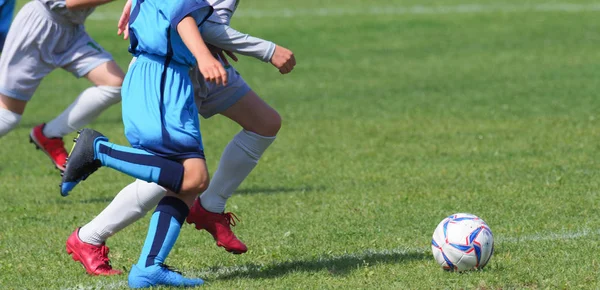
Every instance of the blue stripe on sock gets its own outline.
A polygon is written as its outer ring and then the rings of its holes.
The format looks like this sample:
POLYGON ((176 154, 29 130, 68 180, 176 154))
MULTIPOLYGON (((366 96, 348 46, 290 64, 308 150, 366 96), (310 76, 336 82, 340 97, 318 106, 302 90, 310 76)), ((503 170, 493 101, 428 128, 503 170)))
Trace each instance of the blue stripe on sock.
POLYGON ((157 211, 155 213, 157 216, 157 223, 153 240, 149 251, 146 260, 145 267, 155 265, 155 259, 165 244, 165 241, 168 236, 170 225, 171 227, 171 215, 157 211))
MULTIPOLYGON (((166 234, 166 237, 163 244, 154 260, 154 264, 164 263, 167 257, 174 245, 179 235, 181 228, 182 224, 181 224, 176 220, 172 217, 170 217, 170 222, 168 230, 166 234)), ((163 215, 165 213, 160 213, 163 215)))
POLYGON ((140 257, 137 264, 141 268, 145 268, 146 264, 147 258, 150 253, 152 245, 157 233, 156 231, 158 227, 157 228, 160 213, 155 211, 152 215, 148 229, 148 231, 140 257))
POLYGON ((183 165, 175 161, 153 155, 143 150, 118 145, 102 141, 98 145, 97 156, 103 165, 120 171, 129 175, 149 182, 153 182, 167 188, 175 193, 179 193, 182 184, 184 169, 183 165))

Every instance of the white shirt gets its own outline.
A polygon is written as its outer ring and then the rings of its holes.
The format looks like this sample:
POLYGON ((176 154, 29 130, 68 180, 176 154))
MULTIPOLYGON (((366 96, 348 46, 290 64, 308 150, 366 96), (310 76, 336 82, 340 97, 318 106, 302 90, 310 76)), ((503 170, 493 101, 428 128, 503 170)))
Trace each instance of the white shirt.
POLYGON ((240 0, 206 0, 214 9, 214 13, 207 19, 212 22, 219 23, 229 25, 230 20, 238 6, 240 0))
POLYGON ((240 0, 206 0, 214 8, 214 12, 202 26, 201 31, 203 39, 214 46, 244 55, 253 57, 261 60, 265 62, 269 62, 275 50, 275 44, 271 42, 242 33, 230 27, 229 25, 231 18, 236 10, 240 0))

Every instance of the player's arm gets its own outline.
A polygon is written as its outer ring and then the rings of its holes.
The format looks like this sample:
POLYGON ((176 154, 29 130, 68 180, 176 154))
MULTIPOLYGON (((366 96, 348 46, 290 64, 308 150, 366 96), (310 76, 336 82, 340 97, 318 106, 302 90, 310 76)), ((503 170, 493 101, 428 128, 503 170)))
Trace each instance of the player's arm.
POLYGON ((205 78, 206 81, 213 82, 217 84, 227 85, 227 74, 219 61, 215 59, 207 47, 201 36, 195 19, 191 16, 185 16, 177 25, 177 31, 187 48, 189 49, 196 59, 200 71, 205 78))
POLYGON ((70 10, 74 10, 81 9, 90 8, 102 5, 113 1, 111 0, 66 0, 66 8, 70 10))
POLYGON ((205 22, 202 27, 202 36, 206 42, 217 47, 243 55, 253 57, 265 62, 269 62, 279 69, 282 74, 289 73, 293 69, 296 64, 295 58, 293 52, 286 48, 280 46, 273 43, 238 31, 225 24, 210 22, 205 22))

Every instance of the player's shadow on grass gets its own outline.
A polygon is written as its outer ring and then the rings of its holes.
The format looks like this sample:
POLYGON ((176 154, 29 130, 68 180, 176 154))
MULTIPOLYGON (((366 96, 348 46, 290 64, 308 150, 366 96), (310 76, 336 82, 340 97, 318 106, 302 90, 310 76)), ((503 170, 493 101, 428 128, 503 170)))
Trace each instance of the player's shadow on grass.
MULTIPOLYGON (((114 124, 121 125, 123 122, 121 117, 120 115, 118 116, 102 117, 96 120, 95 120, 93 124, 89 124, 84 127, 88 128, 95 126, 93 125, 104 124, 114 124)), ((55 117, 50 117, 50 116, 44 119, 30 119, 26 121, 20 122, 19 125, 22 128, 28 128, 30 129, 41 124, 41 123, 46 122, 53 118, 55 117)), ((58 114, 59 112, 60 111, 55 112, 58 114)))
POLYGON ((265 265, 249 264, 233 267, 217 267, 211 268, 206 272, 216 274, 215 280, 225 280, 243 278, 259 279, 280 277, 295 272, 316 272, 324 270, 328 271, 332 276, 341 276, 346 275, 355 270, 359 270, 381 264, 393 264, 404 263, 417 260, 429 259, 431 256, 424 251, 399 249, 397 250, 369 251, 358 254, 347 254, 339 256, 323 257, 305 260, 278 262, 265 265))
POLYGON ((263 193, 270 194, 284 193, 301 192, 310 192, 324 190, 326 187, 316 187, 307 186, 303 187, 283 187, 265 188, 259 187, 245 188, 241 188, 235 191, 235 194, 241 194, 246 195, 263 193))
MULTIPOLYGON (((321 190, 325 188, 302 187, 296 188, 291 188, 280 187, 276 188, 249 188, 237 190, 234 194, 248 194, 269 193, 267 194, 276 193, 304 192, 309 192, 317 190, 321 190)), ((48 200, 48 203, 59 204, 89 204, 102 203, 107 204, 111 202, 114 198, 114 196, 107 196, 105 197, 97 197, 85 199, 71 199, 67 198, 53 199, 48 200)))
POLYGON ((49 203, 60 204, 86 204, 103 203, 108 205, 114 198, 114 196, 110 196, 106 197, 100 197, 85 199, 71 199, 67 198, 53 199, 49 200, 49 203))

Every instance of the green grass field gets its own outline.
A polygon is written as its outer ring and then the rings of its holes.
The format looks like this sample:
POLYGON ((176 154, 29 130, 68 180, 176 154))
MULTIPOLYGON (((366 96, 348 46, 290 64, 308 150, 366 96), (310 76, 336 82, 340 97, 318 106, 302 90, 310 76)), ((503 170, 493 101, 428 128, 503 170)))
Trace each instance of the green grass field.
MULTIPOLYGON (((275 289, 370 288, 393 289, 519 289, 600 289, 600 162, 600 20, 600 3, 588 1, 506 0, 500 4, 490 0, 463 2, 458 0, 396 1, 370 0, 290 1, 243 1, 231 26, 292 48, 299 63, 294 73, 282 77, 272 66, 244 57, 236 66, 255 90, 279 111, 285 121, 279 137, 227 206, 243 220, 233 229, 251 250, 238 257, 217 248, 209 234, 185 225, 168 262, 188 275, 206 278, 208 287, 219 289, 275 289), (437 223, 454 212, 470 212, 481 216, 492 227, 496 240, 496 252, 486 270, 461 274, 443 272, 433 259, 430 247, 431 236, 437 223)), ((65 252, 64 243, 69 234, 99 213, 131 178, 110 169, 101 169, 64 199, 59 193, 60 176, 46 157, 27 142, 30 128, 55 116, 90 84, 58 70, 46 79, 30 103, 19 128, 0 140, 0 289, 110 289, 127 287, 127 277, 90 277, 65 252)), ((122 2, 103 6, 87 23, 88 32, 125 68, 128 63, 127 43, 116 37, 116 23, 122 2)), ((128 270, 137 260, 148 225, 149 216, 109 239, 113 267, 128 270)), ((215 171, 222 150, 239 128, 224 117, 214 117, 201 123, 210 172, 215 171)), ((119 106, 113 107, 90 125, 125 145, 119 106)))

